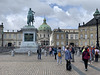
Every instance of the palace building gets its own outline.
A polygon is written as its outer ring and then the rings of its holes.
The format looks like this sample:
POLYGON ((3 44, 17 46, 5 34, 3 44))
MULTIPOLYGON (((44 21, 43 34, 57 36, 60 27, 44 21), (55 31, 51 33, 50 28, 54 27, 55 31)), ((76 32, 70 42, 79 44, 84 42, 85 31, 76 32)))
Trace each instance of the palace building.
MULTIPOLYGON (((79 33, 78 30, 79 29, 59 29, 61 28, 55 29, 52 31, 51 27, 46 23, 46 19, 44 17, 43 24, 38 28, 37 39, 37 43, 42 46, 60 46, 61 47, 67 45, 71 45, 79 47, 77 46, 79 46, 79 43, 78 40, 79 42, 78 37, 79 36, 78 33, 79 33)), ((13 30, 12 32, 8 30, 6 31, 8 32, 4 32, 3 29, 4 28, 2 23, 0 26, 0 46, 7 47, 13 47, 11 46, 16 47, 20 47, 22 41, 23 35, 22 36, 22 31, 20 30, 16 32, 13 30)))
POLYGON ((51 46, 55 46, 60 47, 58 46, 62 47, 68 45, 72 45, 78 47, 79 46, 79 42, 78 37, 79 39, 78 30, 79 29, 60 29, 58 26, 58 29, 54 29, 50 37, 50 44, 51 46))
POLYGON ((50 40, 50 36, 52 32, 51 27, 46 23, 46 19, 44 18, 42 26, 41 24, 40 27, 38 29, 38 43, 43 46, 49 46, 50 45, 50 41, 48 40, 50 40))
MULTIPOLYGON (((78 26, 79 32, 79 45, 80 47, 89 45, 90 46, 96 46, 97 41, 96 43, 97 39, 97 33, 96 20, 95 18, 92 18, 90 21, 85 24, 83 21, 83 26, 82 24, 81 26, 79 22, 79 27, 78 26)), ((100 31, 99 33, 100 29, 100 20, 98 20, 98 36, 100 42, 100 39, 100 31)), ((100 14, 100 12, 98 10, 97 8, 94 14, 100 14)), ((100 43, 99 41, 99 45, 100 43)))
POLYGON ((11 33, 8 29, 7 32, 4 32, 3 30, 4 26, 3 28, 3 22, 1 26, 0 24, 0 46, 7 47, 11 46, 18 47, 21 45, 22 37, 22 31, 20 31, 14 32, 14 29, 11 33))

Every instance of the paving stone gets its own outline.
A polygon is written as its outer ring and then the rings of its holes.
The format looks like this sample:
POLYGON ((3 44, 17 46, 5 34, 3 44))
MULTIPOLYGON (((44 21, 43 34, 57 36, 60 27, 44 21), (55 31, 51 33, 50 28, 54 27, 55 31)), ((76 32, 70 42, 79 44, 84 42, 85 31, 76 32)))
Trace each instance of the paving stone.
POLYGON ((29 57, 28 55, 27 57, 27 54, 18 54, 13 57, 10 56, 12 55, 0 55, 0 75, 83 75, 81 74, 90 75, 98 75, 100 71, 96 69, 100 69, 100 62, 96 63, 97 62, 93 62, 92 67, 90 66, 89 65, 87 73, 84 69, 84 65, 81 59, 81 55, 80 57, 76 56, 75 57, 75 62, 72 63, 72 70, 70 71, 66 71, 65 64, 66 64, 64 58, 64 56, 62 60, 62 65, 57 65, 57 61, 55 59, 54 61, 54 56, 50 56, 44 57, 46 56, 42 55, 42 59, 40 60, 37 59, 37 55, 35 54, 33 54, 33 55, 29 57), (95 67, 97 68, 94 68, 95 67))

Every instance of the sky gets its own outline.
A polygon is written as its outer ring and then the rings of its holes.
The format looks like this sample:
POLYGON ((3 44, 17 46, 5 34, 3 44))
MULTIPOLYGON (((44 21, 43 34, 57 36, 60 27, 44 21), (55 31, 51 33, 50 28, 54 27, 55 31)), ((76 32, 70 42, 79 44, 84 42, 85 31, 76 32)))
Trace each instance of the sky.
POLYGON ((24 27, 23 26, 27 25, 27 16, 29 8, 30 8, 35 12, 34 16, 35 20, 34 25, 36 28, 40 28, 39 27, 43 22, 44 16, 46 19, 46 21, 49 26, 53 29, 57 29, 59 27, 62 29, 78 29, 79 22, 81 24, 83 24, 84 21, 86 23, 93 18, 93 14, 95 11, 97 7, 99 11, 100 9, 100 0, 0 0, 0 24, 2 23, 4 24, 4 28, 5 32, 7 30, 15 30, 15 31, 19 30, 24 27))

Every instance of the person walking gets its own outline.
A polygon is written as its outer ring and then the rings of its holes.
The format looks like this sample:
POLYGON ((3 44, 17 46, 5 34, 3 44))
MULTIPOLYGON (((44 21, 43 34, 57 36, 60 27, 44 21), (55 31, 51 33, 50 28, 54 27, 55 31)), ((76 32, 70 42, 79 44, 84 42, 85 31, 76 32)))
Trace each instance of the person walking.
POLYGON ((57 47, 55 47, 54 49, 55 61, 56 59, 57 51, 57 47))
POLYGON ((99 52, 98 47, 96 47, 95 52, 95 62, 99 62, 98 61, 99 53, 98 55, 99 52))
POLYGON ((93 47, 92 50, 92 55, 93 53, 92 57, 92 61, 94 61, 95 53, 95 47, 93 47))
POLYGON ((41 59, 41 48, 42 47, 38 46, 38 50, 37 51, 38 55, 38 59, 41 59))
POLYGON ((88 65, 88 60, 89 58, 88 57, 90 56, 88 51, 86 50, 89 48, 85 48, 85 50, 82 54, 82 59, 84 62, 85 67, 85 71, 89 70, 87 69, 88 65))
POLYGON ((73 46, 71 44, 71 48, 72 58, 72 62, 74 62, 74 58, 75 50, 73 46))
POLYGON ((71 68, 71 61, 70 60, 72 59, 70 49, 69 51, 69 47, 68 46, 66 50, 65 48, 65 54, 66 66, 66 70, 71 70, 72 66, 71 68))
POLYGON ((90 63, 88 64, 92 64, 92 59, 93 53, 92 55, 92 50, 91 46, 89 46, 88 51, 90 56, 89 57, 89 61, 90 63))
POLYGON ((49 54, 51 57, 52 53, 52 47, 49 47, 49 54))
POLYGON ((59 64, 59 60, 61 65, 62 63, 62 58, 61 47, 59 47, 57 51, 57 64, 59 64))

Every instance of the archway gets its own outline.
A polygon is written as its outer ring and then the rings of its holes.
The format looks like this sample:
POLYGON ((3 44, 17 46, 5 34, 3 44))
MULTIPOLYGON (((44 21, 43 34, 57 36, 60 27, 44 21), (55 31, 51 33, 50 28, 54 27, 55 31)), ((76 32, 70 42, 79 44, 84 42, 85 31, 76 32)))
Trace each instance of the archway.
POLYGON ((8 47, 11 47, 12 45, 12 43, 8 43, 8 47))
POLYGON ((70 45, 74 46, 74 43, 70 43, 70 45))

